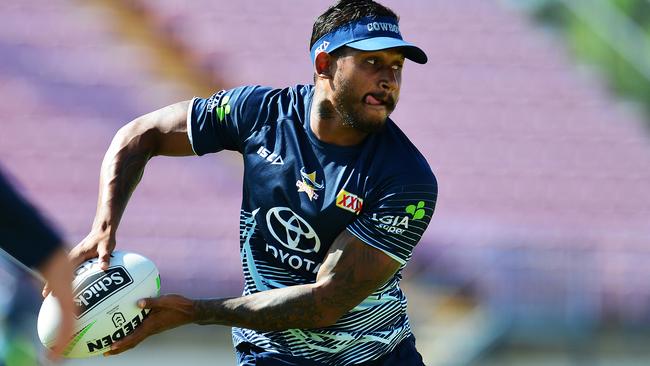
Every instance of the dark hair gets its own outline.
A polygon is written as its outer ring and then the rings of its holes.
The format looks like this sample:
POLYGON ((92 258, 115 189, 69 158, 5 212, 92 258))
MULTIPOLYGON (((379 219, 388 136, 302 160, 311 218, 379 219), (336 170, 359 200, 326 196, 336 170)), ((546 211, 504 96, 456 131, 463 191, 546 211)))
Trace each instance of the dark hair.
POLYGON ((326 34, 339 27, 350 22, 358 20, 368 16, 379 17, 390 17, 395 18, 398 23, 399 17, 390 9, 372 0, 339 0, 316 19, 313 25, 312 34, 309 49, 311 49, 316 41, 326 34))

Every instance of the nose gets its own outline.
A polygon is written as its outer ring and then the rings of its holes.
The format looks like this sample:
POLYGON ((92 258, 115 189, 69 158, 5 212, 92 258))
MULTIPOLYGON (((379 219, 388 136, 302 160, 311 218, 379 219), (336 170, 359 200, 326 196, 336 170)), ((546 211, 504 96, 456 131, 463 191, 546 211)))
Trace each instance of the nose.
POLYGON ((382 90, 389 91, 394 90, 398 87, 399 83, 399 79, 398 72, 400 72, 392 68, 385 68, 382 73, 379 81, 379 85, 382 90))

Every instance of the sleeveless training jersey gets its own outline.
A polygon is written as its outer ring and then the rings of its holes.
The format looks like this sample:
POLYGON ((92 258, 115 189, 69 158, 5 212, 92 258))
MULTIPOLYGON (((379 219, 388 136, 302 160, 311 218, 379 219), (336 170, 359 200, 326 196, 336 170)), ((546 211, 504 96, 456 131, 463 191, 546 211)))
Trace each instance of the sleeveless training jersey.
POLYGON ((399 286, 402 271, 431 219, 436 201, 437 183, 425 159, 397 126, 389 118, 383 131, 369 135, 359 146, 345 147, 328 144, 317 139, 308 124, 314 87, 301 85, 289 88, 242 87, 216 93, 208 99, 194 98, 188 112, 188 133, 194 152, 199 155, 225 149, 238 151, 243 155, 244 167, 243 197, 240 221, 240 250, 245 280, 243 295, 271 289, 314 282, 321 264, 332 242, 345 229, 365 243, 382 251, 402 265, 393 278, 330 327, 317 329, 292 329, 268 332, 233 327, 233 343, 248 342, 267 350, 306 358, 334 365, 351 365, 375 359, 390 351, 411 333, 406 310, 406 299, 399 286))

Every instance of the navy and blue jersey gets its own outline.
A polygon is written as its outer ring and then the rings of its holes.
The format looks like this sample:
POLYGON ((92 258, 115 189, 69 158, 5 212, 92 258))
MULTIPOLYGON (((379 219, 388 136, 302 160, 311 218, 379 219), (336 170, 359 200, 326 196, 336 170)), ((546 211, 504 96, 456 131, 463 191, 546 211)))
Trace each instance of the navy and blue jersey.
POLYGON ((393 121, 388 119, 383 130, 369 135, 360 145, 346 147, 329 144, 318 140, 308 125, 314 87, 306 86, 277 89, 254 86, 221 91, 206 99, 194 98, 188 112, 188 134, 195 154, 201 155, 226 149, 241 152, 244 163, 243 196, 240 221, 240 250, 245 280, 243 295, 287 286, 314 283, 321 264, 332 242, 343 230, 347 230, 363 242, 383 252, 402 265, 395 276, 331 326, 318 329, 292 329, 268 332, 233 327, 234 344, 247 342, 268 351, 294 355, 333 365, 349 365, 375 359, 390 351, 411 333, 406 310, 407 300, 399 286, 401 273, 432 217, 437 197, 437 182, 426 160, 393 121))

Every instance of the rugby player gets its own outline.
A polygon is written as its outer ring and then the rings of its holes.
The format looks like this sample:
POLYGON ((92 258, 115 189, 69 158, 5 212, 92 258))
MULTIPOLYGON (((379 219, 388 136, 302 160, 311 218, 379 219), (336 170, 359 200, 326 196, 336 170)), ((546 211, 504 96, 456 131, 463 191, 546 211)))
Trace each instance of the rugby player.
POLYGON ((190 323, 231 326, 239 365, 422 365, 422 359, 415 346, 408 319, 406 298, 399 286, 402 271, 432 217, 437 195, 437 183, 427 161, 389 116, 399 100, 402 70, 406 59, 422 64, 428 60, 423 50, 401 39, 397 14, 373 0, 341 0, 327 10, 315 20, 310 46, 315 85, 299 85, 282 89, 248 86, 220 91, 211 96, 178 103, 138 118, 121 128, 115 136, 102 163, 98 207, 90 234, 70 252, 74 264, 97 255, 105 268, 116 245, 115 234, 128 201, 151 157, 159 155, 176 156, 201 155, 226 149, 241 152, 245 166, 240 228, 240 251, 245 280, 243 295, 235 298, 191 299, 176 294, 141 300, 138 306, 151 309, 151 314, 133 334, 113 344, 107 356, 130 349, 152 334, 190 323))

